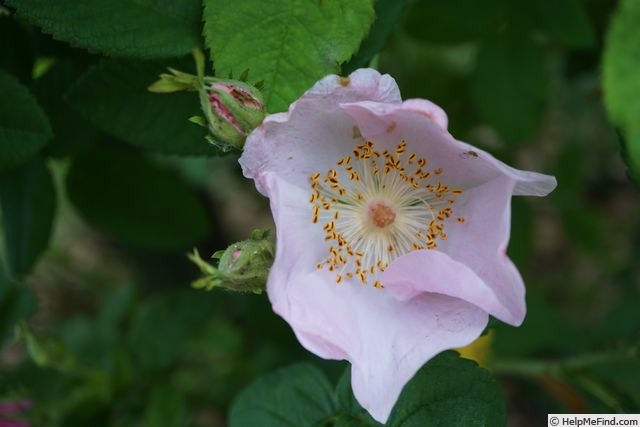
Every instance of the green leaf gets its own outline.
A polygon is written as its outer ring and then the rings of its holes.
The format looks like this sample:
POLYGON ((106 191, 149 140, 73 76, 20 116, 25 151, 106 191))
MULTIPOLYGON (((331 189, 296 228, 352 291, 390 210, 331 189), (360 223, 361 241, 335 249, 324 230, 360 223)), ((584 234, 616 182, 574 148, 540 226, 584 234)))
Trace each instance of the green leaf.
POLYGON ((640 28, 638 24, 640 20, 640 3, 633 0, 623 0, 615 14, 607 38, 603 61, 603 84, 605 105, 612 121, 621 128, 626 138, 626 160, 632 175, 640 182, 640 114, 640 75, 638 71, 640 67, 640 28))
POLYGON ((507 33, 486 40, 481 44, 473 79, 473 95, 478 112, 511 144, 519 143, 531 133, 537 124, 542 105, 546 98, 547 78, 542 51, 527 36, 514 33, 507 33))
MULTIPOLYGON (((189 122, 189 118, 200 112, 198 96, 194 93, 183 92, 167 94, 152 93, 147 90, 148 86, 157 80, 159 74, 166 71, 167 63, 154 62, 104 60, 86 72, 68 94, 69 102, 98 128, 136 146, 168 154, 191 155, 218 154, 218 150, 205 141, 206 130, 189 122)), ((185 64, 179 61, 178 67, 185 64)))
POLYGON ((555 39, 572 47, 584 48, 591 47, 595 41, 595 33, 581 0, 539 0, 524 2, 515 10, 522 14, 534 27, 539 28, 555 39))
POLYGON ((375 3, 375 20, 368 35, 364 40, 357 53, 346 63, 342 67, 342 74, 346 75, 359 68, 367 67, 376 54, 382 50, 400 18, 405 7, 406 0, 377 0, 375 3))
POLYGON ((28 273, 42 252, 48 246, 55 210, 55 194, 53 180, 48 168, 40 158, 36 158, 24 166, 9 173, 0 176, 0 201, 5 238, 6 252, 6 260, 10 274, 20 276, 28 273))
POLYGON ((264 78, 265 84, 263 92, 267 108, 271 112, 283 111, 316 81, 327 74, 338 72, 340 64, 351 57, 365 37, 372 22, 374 14, 371 0, 287 0, 230 2, 226 0, 205 0, 205 25, 204 30, 207 46, 211 51, 217 75, 226 77, 230 72, 238 75, 248 68, 255 79, 264 78))
POLYGON ((439 355, 427 363, 404 388, 394 408, 386 425, 390 427, 457 426, 506 426, 505 403, 499 386, 486 370, 479 368, 475 362, 459 358, 455 352, 448 351, 439 355))
POLYGON ((74 160, 67 177, 67 188, 70 199, 86 221, 102 231, 123 242, 142 247, 166 250, 185 249, 204 239, 209 234, 210 226, 204 205, 191 189, 174 174, 151 163, 137 153, 105 145, 101 146, 74 160))
POLYGON ((82 117, 71 107, 66 98, 66 93, 73 84, 87 68, 85 64, 65 59, 58 59, 44 75, 34 81, 33 88, 34 93, 43 107, 48 116, 55 135, 53 139, 45 148, 45 154, 57 157, 77 155, 88 150, 97 142, 101 135, 99 131, 82 117))
MULTIPOLYGON (((345 372, 334 392, 322 371, 309 364, 297 364, 264 376, 253 383, 237 396, 232 405, 229 416, 229 427, 261 426, 268 427, 311 426, 338 426, 342 427, 379 426, 360 406, 351 393, 349 368, 345 372)), ((405 386, 385 426, 392 427, 453 426, 496 426, 505 425, 505 405, 499 386, 486 370, 479 368, 475 362, 459 358, 456 352, 446 352, 437 356, 420 369, 411 381, 405 386)))
POLYGON ((276 427, 307 426, 321 425, 320 422, 336 412, 336 404, 332 387, 324 374, 317 368, 309 364, 298 364, 275 371, 258 379, 237 396, 231 407, 229 415, 229 427, 276 427))
POLYGON ((24 163, 35 155, 48 141, 52 136, 52 131, 46 116, 35 99, 29 92, 27 88, 23 86, 12 76, 0 70, 0 92, 2 96, 2 102, 0 102, 0 172, 14 168, 24 163))
POLYGON ((51 34, 57 39, 69 42, 74 46, 85 48, 92 52, 97 52, 117 56, 145 58, 174 57, 188 53, 200 44, 200 2, 196 0, 85 0, 81 1, 71 0, 7 0, 8 5, 17 9, 17 15, 42 28, 43 32, 51 34))
POLYGON ((479 38, 493 33, 505 20, 509 6, 505 0, 487 0, 479 1, 457 0, 420 0, 412 3, 407 12, 404 24, 407 31, 411 36, 426 41, 442 43, 454 43, 467 41, 479 38))

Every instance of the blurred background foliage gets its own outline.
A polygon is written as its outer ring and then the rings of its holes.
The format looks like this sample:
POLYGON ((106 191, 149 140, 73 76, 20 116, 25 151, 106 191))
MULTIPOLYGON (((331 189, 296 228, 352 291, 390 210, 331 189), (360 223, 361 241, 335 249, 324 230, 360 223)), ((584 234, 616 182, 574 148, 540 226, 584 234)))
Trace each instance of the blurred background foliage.
MULTIPOLYGON (((322 75, 371 65, 396 77, 404 98, 428 98, 448 112, 451 133, 518 167, 556 175, 560 187, 547 199, 514 199, 510 253, 527 282, 529 315, 521 329, 493 323, 482 344, 466 351, 496 375, 506 397, 509 426, 539 426, 551 412, 640 412, 640 204, 632 180, 640 171, 640 3, 635 0, 542 0, 528 3, 515 0, 388 0, 343 2, 349 13, 340 16, 338 0, 317 3, 294 0, 298 16, 279 16, 290 0, 239 2, 261 13, 216 15, 224 0, 205 0, 205 39, 201 35, 201 1, 90 1, 6 0, 0 8, 0 197, 2 212, 2 269, 0 273, 0 400, 31 398, 35 407, 25 416, 36 426, 225 426, 233 397, 259 375, 297 361, 312 361, 336 384, 345 364, 322 361, 305 352, 282 320, 273 314, 265 297, 195 291, 188 284, 199 274, 184 254, 195 245, 205 255, 247 237, 251 229, 272 227, 267 203, 240 174, 236 153, 222 156, 203 139, 204 131, 186 120, 198 111, 196 94, 156 95, 146 89, 167 66, 193 72, 189 52, 196 46, 208 47, 223 75, 249 68, 254 81, 268 74, 265 87, 271 112, 280 111, 322 75), (296 66, 277 68, 272 57, 249 54, 256 46, 276 44, 282 25, 301 37, 278 53, 296 66), (228 49, 223 44, 227 34, 238 35, 228 49)), ((299 375, 317 375, 307 367, 298 367, 299 375)))

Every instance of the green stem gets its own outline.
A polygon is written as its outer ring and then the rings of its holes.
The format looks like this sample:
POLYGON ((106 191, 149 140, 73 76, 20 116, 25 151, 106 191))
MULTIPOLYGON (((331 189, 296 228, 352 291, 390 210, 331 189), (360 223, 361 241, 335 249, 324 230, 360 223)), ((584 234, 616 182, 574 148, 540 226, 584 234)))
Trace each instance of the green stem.
POLYGON ((597 399, 604 403, 608 407, 619 413, 626 413, 624 405, 616 394, 605 385, 598 381, 586 375, 576 375, 575 378, 576 382, 585 390, 597 399))
POLYGON ((197 48, 193 50, 193 55, 195 63, 197 76, 199 81, 202 86, 204 85, 205 67, 205 58, 203 52, 197 48))
POLYGON ((635 346, 616 351, 603 352, 580 355, 553 361, 529 359, 497 360, 490 365, 490 370, 494 373, 498 375, 533 376, 545 375, 560 376, 564 373, 580 370, 594 366, 619 361, 623 361, 639 357, 639 346, 635 346))

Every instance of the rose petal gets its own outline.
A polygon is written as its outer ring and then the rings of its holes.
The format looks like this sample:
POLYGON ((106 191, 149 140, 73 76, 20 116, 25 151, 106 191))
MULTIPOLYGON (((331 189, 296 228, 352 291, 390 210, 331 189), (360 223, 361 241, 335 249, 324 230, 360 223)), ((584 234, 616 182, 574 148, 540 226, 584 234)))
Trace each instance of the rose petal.
POLYGON ((265 180, 273 211, 278 241, 276 257, 269 276, 267 292, 274 310, 288 322, 305 348, 324 358, 349 360, 353 363, 354 391, 360 403, 380 421, 385 420, 404 385, 426 360, 443 350, 466 345, 480 335, 486 324, 487 316, 484 311, 461 300, 438 294, 423 294, 409 301, 401 301, 393 297, 391 293, 354 282, 335 283, 335 275, 324 270, 317 270, 315 264, 327 254, 327 245, 317 234, 320 227, 309 227, 311 210, 300 206, 300 199, 308 205, 301 189, 268 173, 265 180))
POLYGON ((494 311, 490 312, 501 320, 516 326, 521 324, 526 313, 524 283, 519 273, 506 254, 510 231, 511 207, 511 196, 515 183, 510 177, 504 175, 482 185, 465 191, 454 205, 454 215, 464 218, 464 223, 459 223, 452 219, 446 225, 448 237, 446 241, 440 243, 438 249, 474 271, 493 291, 500 304, 508 310, 509 316, 494 311))
POLYGON ((335 105, 341 102, 348 101, 348 102, 369 100, 384 103, 391 103, 400 104, 402 101, 399 89, 394 79, 387 74, 382 75, 376 70, 368 68, 366 69, 359 69, 351 73, 349 77, 342 77, 335 75, 328 75, 319 81, 300 98, 300 100, 305 100, 318 97, 328 99, 335 105))
POLYGON ((385 423, 404 386, 427 361, 444 350, 466 346, 479 337, 487 325, 488 315, 480 309, 461 300, 437 294, 423 294, 402 304, 394 303, 392 299, 384 299, 384 306, 376 307, 377 311, 367 310, 361 307, 358 324, 361 329, 360 336, 365 336, 363 360, 352 360, 352 386, 354 394, 361 405, 378 421, 385 423))
POLYGON ((390 104, 367 101, 359 102, 343 103, 339 106, 356 121, 363 136, 374 140, 385 149, 394 148, 403 138, 409 142, 411 151, 427 158, 432 168, 441 167, 445 171, 441 178, 448 184, 465 188, 471 188, 482 184, 501 175, 506 175, 515 181, 514 195, 525 195, 544 196, 554 189, 557 183, 554 177, 532 172, 518 170, 504 164, 486 152, 454 138, 446 132, 446 116, 432 103, 422 100, 408 100, 401 104, 390 104))
POLYGON ((555 178, 544 175, 516 170, 505 165, 483 151, 454 139, 432 120, 409 110, 393 105, 362 102, 341 105, 358 123, 363 134, 374 133, 376 142, 391 147, 403 138, 415 143, 409 146, 428 159, 428 166, 432 169, 441 167, 443 171, 440 179, 446 186, 463 188, 464 192, 453 205, 454 215, 464 218, 464 224, 451 220, 446 223, 447 241, 438 243, 438 249, 469 268, 493 290, 502 308, 494 307, 491 313, 505 322, 516 325, 521 323, 525 315, 524 284, 520 275, 506 255, 506 249, 509 237, 511 195, 518 191, 536 195, 543 195, 555 185, 555 178), (397 124, 391 132, 378 134, 380 127, 388 127, 392 123, 397 124))
POLYGON ((524 297, 517 303, 504 303, 495 290, 486 283, 471 269, 464 264, 456 261, 444 253, 434 250, 421 250, 409 253, 393 261, 381 276, 381 280, 386 290, 400 300, 409 300, 425 292, 445 295, 461 299, 508 323, 518 323, 522 321, 525 312, 524 297))
POLYGON ((324 358, 349 360, 353 365, 352 384, 355 397, 378 421, 385 422, 403 387, 425 362, 443 350, 464 346, 476 339, 486 326, 488 315, 481 309, 462 300, 442 295, 424 293, 408 301, 400 301, 387 295, 385 290, 380 290, 354 282, 335 284, 326 272, 318 271, 310 274, 290 275, 286 292, 277 292, 275 288, 282 286, 282 281, 274 280, 268 296, 274 301, 274 293, 278 295, 274 308, 292 327, 300 341, 306 348, 324 358))
POLYGON ((432 102, 424 99, 408 99, 403 102, 401 106, 402 109, 408 111, 413 111, 423 115, 436 124, 445 132, 447 132, 448 124, 448 119, 444 110, 432 102))
POLYGON ((341 100, 373 100, 388 103, 400 103, 399 90, 393 79, 387 75, 380 75, 376 70, 362 69, 351 74, 347 85, 341 84, 341 78, 335 75, 328 76, 321 80, 290 107, 289 112, 268 116, 262 124, 250 134, 246 141, 243 153, 239 161, 246 177, 255 180, 257 189, 263 194, 267 196, 261 176, 270 171, 276 171, 285 179, 293 183, 306 184, 309 176, 317 171, 319 165, 327 166, 334 163, 341 156, 348 154, 354 144, 354 124, 352 119, 337 108, 341 100))

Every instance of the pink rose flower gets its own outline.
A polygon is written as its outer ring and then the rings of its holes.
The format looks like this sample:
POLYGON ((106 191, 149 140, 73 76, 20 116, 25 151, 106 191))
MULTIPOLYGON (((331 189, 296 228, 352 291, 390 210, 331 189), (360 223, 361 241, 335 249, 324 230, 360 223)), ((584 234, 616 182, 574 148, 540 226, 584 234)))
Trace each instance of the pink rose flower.
POLYGON ((319 81, 284 113, 269 115, 247 140, 240 162, 245 176, 254 180, 258 190, 269 198, 277 230, 277 254, 268 278, 267 291, 274 310, 291 325, 300 343, 310 351, 325 359, 346 359, 352 363, 352 389, 357 400, 378 421, 385 422, 402 389, 423 364, 441 351, 471 344, 483 331, 490 315, 513 325, 520 325, 525 315, 525 289, 521 276, 506 254, 510 224, 510 202, 512 195, 545 196, 557 186, 553 177, 511 168, 485 152, 453 138, 447 131, 447 117, 443 110, 429 101, 417 99, 402 101, 394 79, 370 69, 360 69, 347 78, 330 75, 319 81))

